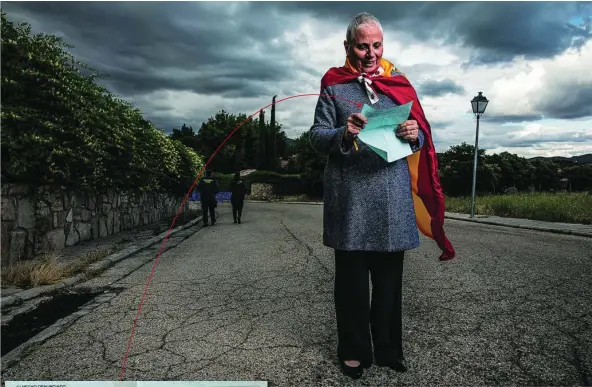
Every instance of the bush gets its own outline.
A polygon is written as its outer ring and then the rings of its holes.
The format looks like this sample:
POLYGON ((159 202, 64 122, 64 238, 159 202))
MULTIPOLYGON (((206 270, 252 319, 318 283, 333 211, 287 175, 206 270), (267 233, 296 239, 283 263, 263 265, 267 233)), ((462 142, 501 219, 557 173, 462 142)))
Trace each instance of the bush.
MULTIPOLYGON (((218 182, 220 186, 221 191, 229 192, 231 189, 231 183, 234 178, 234 174, 215 174, 215 177, 218 182)), ((243 179, 246 183, 246 179, 243 178, 243 179)))
MULTIPOLYGON (((592 224, 592 196, 580 193, 572 194, 529 193, 529 194, 476 196, 475 214, 490 215, 505 217, 522 218, 545 221, 587 224, 592 224)), ((446 211, 461 213, 470 213, 471 197, 447 197, 445 201, 446 211)))
MULTIPOLYGON (((265 183, 274 185, 274 193, 277 195, 295 195, 302 194, 305 190, 304 182, 299 174, 293 174, 289 175, 266 171, 256 171, 242 178, 247 186, 247 190, 250 192, 252 184, 257 183, 265 183)), ((232 181, 234 177, 234 174, 216 174, 216 178, 220 185, 221 191, 230 191, 232 181)))
POLYGON ((66 51, 69 46, 59 37, 42 34, 31 36, 31 27, 25 23, 17 25, 7 20, 6 14, 2 13, 1 41, 2 59, 1 65, 2 101, 2 177, 9 182, 20 182, 33 186, 57 184, 72 188, 94 191, 110 188, 146 191, 179 191, 188 179, 192 179, 204 162, 197 154, 172 140, 143 117, 140 111, 94 82, 101 74, 79 62, 66 51))
POLYGON ((294 195, 304 193, 304 183, 300 175, 296 174, 290 175, 283 175, 275 172, 261 171, 256 171, 247 176, 247 184, 249 191, 252 184, 257 183, 263 183, 272 184, 274 187, 274 194, 279 195, 294 195))
POLYGON ((167 141, 171 142, 173 146, 173 153, 175 156, 175 164, 171 166, 166 176, 166 183, 162 185, 164 188, 172 193, 176 196, 182 196, 186 195, 193 182, 201 170, 203 163, 202 159, 192 150, 177 140, 173 140, 169 137, 165 137, 167 141))

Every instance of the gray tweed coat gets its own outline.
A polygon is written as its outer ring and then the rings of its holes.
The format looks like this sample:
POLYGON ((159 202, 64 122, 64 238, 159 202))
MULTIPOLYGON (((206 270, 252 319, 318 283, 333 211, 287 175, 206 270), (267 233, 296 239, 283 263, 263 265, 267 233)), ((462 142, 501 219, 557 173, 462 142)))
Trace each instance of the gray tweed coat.
MULTIPOLYGON (((310 144, 316 151, 328 154, 324 177, 324 228, 323 239, 325 245, 334 249, 352 251, 369 251, 392 252, 413 249, 419 247, 419 235, 416 222, 411 191, 410 174, 406 158, 389 164, 359 140, 359 150, 349 149, 343 144, 342 140, 349 114, 362 111, 356 105, 341 99, 320 96, 315 111, 314 123, 310 131, 310 144)), ((321 91, 321 94, 337 96, 348 100, 370 105, 370 101, 362 84, 354 81, 349 83, 330 86, 321 91)), ((379 94, 379 101, 372 106, 377 109, 394 107, 395 103, 383 94, 379 94)), ((413 151, 418 151, 423 145, 423 134, 420 129, 419 144, 413 151)))

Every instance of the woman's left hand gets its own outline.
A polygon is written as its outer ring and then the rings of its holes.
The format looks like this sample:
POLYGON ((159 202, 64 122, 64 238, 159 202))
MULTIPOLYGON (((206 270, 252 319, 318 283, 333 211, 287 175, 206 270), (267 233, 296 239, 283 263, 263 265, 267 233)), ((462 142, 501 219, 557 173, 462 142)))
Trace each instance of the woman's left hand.
POLYGON ((401 137, 408 141, 412 142, 416 141, 418 137, 419 127, 416 120, 408 120, 399 125, 396 131, 397 137, 401 137))

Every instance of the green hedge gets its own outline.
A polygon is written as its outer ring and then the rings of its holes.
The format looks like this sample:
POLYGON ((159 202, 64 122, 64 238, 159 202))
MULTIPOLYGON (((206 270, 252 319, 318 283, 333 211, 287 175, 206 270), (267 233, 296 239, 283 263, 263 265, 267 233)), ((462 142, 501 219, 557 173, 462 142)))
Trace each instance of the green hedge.
POLYGON ((224 191, 229 192, 231 188, 231 183, 234 177, 234 174, 215 174, 215 178, 218 182, 220 186, 221 191, 224 191))
MULTIPOLYGON (((250 192, 252 184, 257 183, 265 183, 274 185, 274 193, 278 195, 297 195, 305 192, 305 184, 300 174, 280 174, 275 172, 263 171, 256 171, 243 178, 247 186, 247 188, 250 192)), ((222 191, 230 191, 230 184, 234 177, 234 174, 216 174, 220 187, 222 191)))
POLYGON ((8 21, 2 12, 1 42, 2 152, 2 179, 8 182, 21 182, 32 186, 54 184, 93 191, 110 188, 146 191, 171 191, 178 195, 185 194, 197 172, 203 164, 202 158, 185 146, 170 138, 143 117, 139 110, 95 82, 100 74, 77 61, 66 50, 69 46, 59 37, 42 34, 32 36, 30 25, 23 23, 18 25, 8 21))

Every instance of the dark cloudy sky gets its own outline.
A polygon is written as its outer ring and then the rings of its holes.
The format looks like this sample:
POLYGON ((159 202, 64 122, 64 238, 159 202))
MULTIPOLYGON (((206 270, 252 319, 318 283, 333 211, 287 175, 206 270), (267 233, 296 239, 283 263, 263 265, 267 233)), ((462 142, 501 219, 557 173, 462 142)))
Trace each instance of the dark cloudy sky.
MULTIPOLYGON (((493 153, 506 150, 528 157, 538 155, 573 155, 592 153, 592 2, 352 2, 3 2, 2 7, 10 20, 31 22, 34 31, 59 35, 76 48, 71 49, 76 58, 111 76, 103 82, 114 92, 138 106, 148 118, 167 131, 186 123, 197 129, 203 121, 221 109, 236 113, 251 114, 270 102, 274 94, 279 98, 302 93, 319 93, 320 77, 331 67, 344 63, 343 41, 348 23, 359 12, 371 12, 381 20, 385 33, 385 57, 402 70, 416 87, 433 129, 437 150, 442 151, 463 141, 474 144, 475 120, 470 111, 470 101, 480 90, 491 101, 482 120, 479 144, 493 153)), ((295 137, 311 127, 316 97, 304 97, 277 104, 277 116, 289 137, 295 137)))

